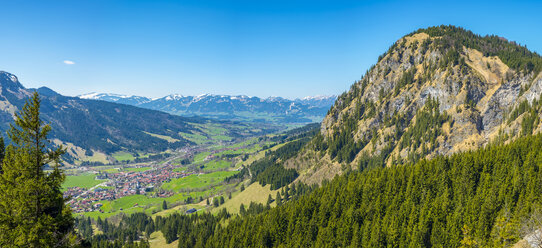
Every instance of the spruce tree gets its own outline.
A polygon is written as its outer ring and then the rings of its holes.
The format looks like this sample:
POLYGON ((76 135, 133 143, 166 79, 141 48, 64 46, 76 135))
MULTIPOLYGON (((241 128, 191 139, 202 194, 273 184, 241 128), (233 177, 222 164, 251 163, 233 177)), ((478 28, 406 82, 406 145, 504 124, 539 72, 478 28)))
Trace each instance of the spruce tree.
POLYGON ((2 173, 2 165, 5 155, 5 146, 4 139, 0 134, 0 173, 2 173))
POLYGON ((46 137, 51 130, 50 126, 45 124, 40 117, 40 99, 38 94, 34 93, 32 97, 15 116, 15 123, 10 125, 8 136, 12 143, 6 147, 3 163, 3 172, 0 176, 0 247, 64 247, 68 245, 74 223, 70 210, 66 204, 61 189, 65 177, 60 168, 61 155, 65 152, 65 148, 59 147, 52 149, 53 145, 46 137), (46 172, 43 170, 46 165, 51 166, 51 170, 46 172))

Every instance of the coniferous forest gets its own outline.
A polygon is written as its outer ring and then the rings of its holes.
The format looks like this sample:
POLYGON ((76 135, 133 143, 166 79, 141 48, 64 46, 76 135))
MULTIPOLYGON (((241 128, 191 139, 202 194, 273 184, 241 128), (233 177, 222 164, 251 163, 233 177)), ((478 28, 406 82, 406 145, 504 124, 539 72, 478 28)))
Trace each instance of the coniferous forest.
MULTIPOLYGON (((217 215, 198 214, 187 217, 176 215, 155 219, 145 216, 133 216, 122 221, 122 225, 118 227, 105 224, 101 219, 98 229, 114 234, 124 233, 124 236, 110 236, 122 240, 132 240, 150 230, 161 230, 170 242, 179 239, 179 247, 400 247, 508 247, 537 229, 542 217, 540 197, 542 193, 542 135, 524 137, 506 145, 494 144, 480 150, 389 168, 379 168, 367 169, 361 172, 353 171, 346 175, 338 176, 315 190, 301 185, 282 194, 282 204, 275 208, 252 205, 241 215, 231 215, 224 211, 217 215)), ((116 247, 103 234, 92 239, 93 247, 116 247)))

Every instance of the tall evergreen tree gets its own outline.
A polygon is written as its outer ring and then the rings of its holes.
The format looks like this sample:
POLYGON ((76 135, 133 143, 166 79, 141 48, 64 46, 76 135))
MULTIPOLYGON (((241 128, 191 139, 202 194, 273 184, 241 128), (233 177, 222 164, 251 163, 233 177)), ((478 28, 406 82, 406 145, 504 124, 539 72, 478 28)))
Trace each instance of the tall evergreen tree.
POLYGON ((63 247, 68 246, 74 222, 70 209, 66 205, 61 190, 61 184, 66 179, 59 167, 61 156, 65 151, 62 147, 52 149, 52 143, 46 138, 52 127, 43 123, 40 117, 40 99, 38 94, 34 93, 32 97, 15 116, 15 123, 11 124, 8 133, 11 143, 5 150, 5 157, 3 161, 3 172, 0 176, 0 247, 63 247), (44 172, 45 165, 51 166, 52 170, 44 172))
POLYGON ((2 173, 2 165, 5 155, 5 144, 4 139, 0 134, 0 173, 2 173))
POLYGON ((276 205, 278 206, 282 205, 282 199, 279 191, 277 191, 276 198, 276 205))

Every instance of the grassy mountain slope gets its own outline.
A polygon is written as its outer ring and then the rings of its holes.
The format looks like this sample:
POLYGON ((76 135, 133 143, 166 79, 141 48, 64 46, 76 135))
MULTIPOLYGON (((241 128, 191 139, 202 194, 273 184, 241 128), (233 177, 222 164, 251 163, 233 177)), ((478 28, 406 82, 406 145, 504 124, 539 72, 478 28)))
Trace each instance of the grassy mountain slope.
POLYGON ((317 182, 341 173, 346 167, 365 167, 400 164, 426 158, 479 148, 493 141, 506 141, 528 134, 540 132, 540 96, 542 92, 542 58, 524 47, 497 36, 478 36, 469 31, 453 26, 441 26, 419 30, 398 40, 359 81, 354 84, 349 91, 340 96, 323 121, 320 134, 312 141, 312 147, 289 162, 289 166, 305 172, 301 179, 310 182, 317 182), (329 161, 320 167, 311 165, 320 161, 329 161))

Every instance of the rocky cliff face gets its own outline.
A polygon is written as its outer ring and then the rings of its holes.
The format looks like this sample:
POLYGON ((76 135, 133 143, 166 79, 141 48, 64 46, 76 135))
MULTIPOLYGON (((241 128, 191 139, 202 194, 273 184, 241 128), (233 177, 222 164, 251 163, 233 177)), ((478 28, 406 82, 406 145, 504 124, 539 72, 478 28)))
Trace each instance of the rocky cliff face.
POLYGON ((539 100, 542 90, 541 57, 537 54, 497 36, 480 37, 460 28, 449 26, 442 26, 417 31, 398 40, 361 79, 351 87, 350 91, 340 96, 323 121, 320 134, 303 154, 289 162, 288 166, 306 172, 301 180, 318 182, 342 171, 337 169, 340 165, 365 168, 369 166, 382 165, 391 166, 415 161, 421 158, 429 158, 482 147, 492 142, 504 142, 520 136, 540 132, 542 128, 539 121, 541 112, 539 100), (326 166, 312 167, 303 161, 313 161, 330 160, 326 166), (325 173, 320 170, 330 171, 336 173, 325 173))

